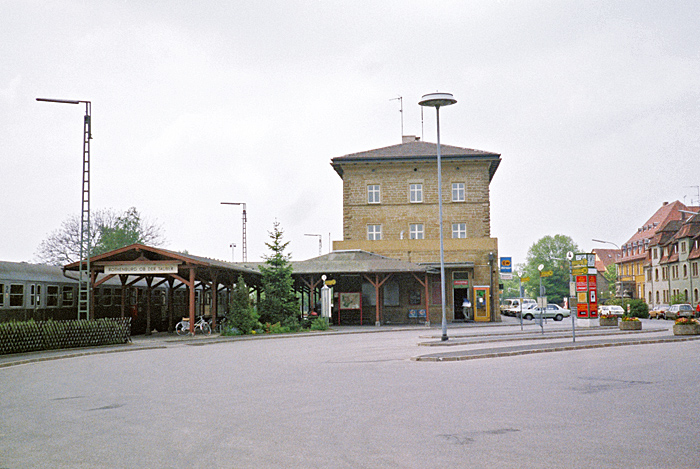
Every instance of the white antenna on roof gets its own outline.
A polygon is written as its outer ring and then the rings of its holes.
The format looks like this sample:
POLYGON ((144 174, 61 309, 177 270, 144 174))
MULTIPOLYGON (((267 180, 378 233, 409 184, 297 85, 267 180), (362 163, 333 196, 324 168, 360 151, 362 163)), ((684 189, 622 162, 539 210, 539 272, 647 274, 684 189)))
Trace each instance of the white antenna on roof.
POLYGON ((403 100, 402 96, 397 96, 399 97, 390 99, 390 101, 397 100, 401 101, 400 102, 401 125, 401 138, 403 139, 404 132, 403 119, 403 100))
MULTIPOLYGON (((695 203, 699 205, 700 205, 700 186, 696 186, 698 185, 694 186, 686 186, 684 187, 691 188, 695 188, 697 191, 697 199, 695 199, 695 203)), ((693 200, 691 196, 691 200, 690 204, 693 205, 693 200)))

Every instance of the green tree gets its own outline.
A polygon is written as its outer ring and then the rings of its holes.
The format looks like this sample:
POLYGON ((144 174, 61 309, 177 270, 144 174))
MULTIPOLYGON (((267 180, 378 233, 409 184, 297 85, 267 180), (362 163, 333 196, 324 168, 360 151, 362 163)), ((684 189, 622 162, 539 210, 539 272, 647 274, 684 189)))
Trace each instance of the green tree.
POLYGON ((524 276, 530 279, 525 288, 528 296, 535 298, 539 295, 540 276, 539 265, 543 265, 543 272, 551 271, 553 275, 542 277, 542 284, 549 302, 560 303, 569 295, 569 261, 565 258, 568 251, 576 252, 580 251, 577 245, 569 236, 559 234, 554 236, 546 236, 537 241, 529 248, 524 269, 524 276))
POLYGON ((268 322, 272 324, 279 323, 292 329, 298 329, 298 314, 297 301, 293 289, 292 267, 290 261, 291 255, 284 254, 289 242, 283 242, 283 232, 280 228, 279 222, 275 221, 272 232, 268 232, 271 239, 266 245, 271 251, 270 256, 264 256, 265 262, 260 266, 262 290, 262 294, 260 302, 260 317, 262 322, 268 322))
MULTIPOLYGON (((123 213, 119 213, 113 209, 104 209, 91 213, 90 234, 90 254, 95 255, 137 242, 153 246, 161 246, 164 242, 162 228, 158 225, 143 219, 136 208, 132 207, 123 213)), ((69 217, 62 223, 60 228, 52 232, 39 246, 35 255, 37 262, 52 265, 63 265, 78 261, 80 256, 80 218, 74 215, 69 217)))
POLYGON ((239 275, 234 289, 231 296, 230 305, 230 312, 227 316, 227 325, 228 331, 234 331, 230 328, 235 328, 240 334, 248 334, 259 327, 259 316, 256 310, 251 304, 248 288, 242 276, 239 275))
POLYGON ((616 264, 611 264, 607 266, 606 271, 602 274, 607 283, 607 291, 599 291, 599 296, 603 299, 610 299, 615 297, 616 293, 616 284, 618 277, 617 268, 618 268, 616 264))

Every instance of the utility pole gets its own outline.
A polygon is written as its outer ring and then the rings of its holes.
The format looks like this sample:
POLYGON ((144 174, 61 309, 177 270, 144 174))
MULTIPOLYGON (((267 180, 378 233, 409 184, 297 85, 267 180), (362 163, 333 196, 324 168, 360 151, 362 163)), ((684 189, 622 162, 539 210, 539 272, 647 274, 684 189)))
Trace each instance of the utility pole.
POLYGON ((319 245, 319 256, 323 255, 322 254, 322 235, 318 234, 306 234, 303 236, 313 236, 318 237, 319 245))

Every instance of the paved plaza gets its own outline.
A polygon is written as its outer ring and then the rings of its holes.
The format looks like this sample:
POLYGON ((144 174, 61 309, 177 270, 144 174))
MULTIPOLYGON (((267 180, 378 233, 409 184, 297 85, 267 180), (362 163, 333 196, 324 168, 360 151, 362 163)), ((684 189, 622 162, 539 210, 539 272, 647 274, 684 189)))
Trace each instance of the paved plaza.
POLYGON ((134 344, 81 351, 50 352, 0 358, 0 468, 50 467, 61 468, 309 467, 340 468, 510 467, 671 468, 700 466, 699 398, 700 340, 674 341, 667 321, 644 321, 644 333, 632 336, 601 329, 578 331, 575 350, 563 348, 572 344, 570 324, 548 322, 544 331, 530 323, 522 329, 512 321, 504 325, 451 327, 449 343, 439 344, 440 328, 348 328, 322 333, 237 340, 218 338, 178 338, 166 334, 134 338, 134 344))

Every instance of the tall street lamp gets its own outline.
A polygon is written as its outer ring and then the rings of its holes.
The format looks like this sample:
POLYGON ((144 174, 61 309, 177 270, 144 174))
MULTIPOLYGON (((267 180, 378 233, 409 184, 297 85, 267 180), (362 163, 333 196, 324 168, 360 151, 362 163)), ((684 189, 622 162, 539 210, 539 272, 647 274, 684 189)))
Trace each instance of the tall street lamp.
MULTIPOLYGON (((621 267, 620 263, 616 262, 615 264, 616 268, 616 281, 620 286, 615 290, 619 290, 619 294, 621 302, 623 302, 624 295, 623 294, 623 287, 620 273, 621 271, 621 267)), ((615 246, 621 254, 621 248, 616 244, 612 242, 603 240, 592 239, 593 242, 608 244, 615 246)), ((624 307, 624 303, 620 305, 624 307)))
POLYGON ((457 102, 451 93, 438 93, 425 94, 419 103, 420 106, 436 107, 437 125, 437 160, 438 182, 439 216, 440 257, 441 293, 442 319, 442 341, 447 341, 446 302, 445 272, 444 263, 443 213, 442 200, 441 165, 440 128, 439 111, 440 107, 454 104, 457 102))
POLYGON ((83 312, 85 315, 85 319, 89 319, 89 314, 91 307, 91 298, 90 249, 90 140, 92 139, 91 130, 91 101, 41 98, 36 98, 37 101, 70 104, 76 104, 85 103, 86 109, 84 120, 83 158, 82 193, 79 260, 79 280, 78 303, 78 319, 81 319, 83 312), (83 258, 84 254, 86 259, 85 263, 83 263, 83 258))
POLYGON ((228 205, 242 205, 243 210, 242 213, 242 258, 243 262, 247 262, 247 257, 246 226, 247 220, 246 207, 246 203, 234 202, 221 202, 221 204, 228 205))

